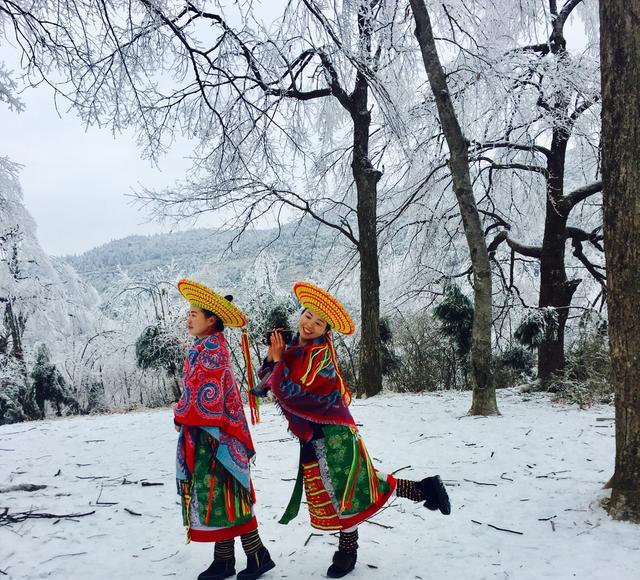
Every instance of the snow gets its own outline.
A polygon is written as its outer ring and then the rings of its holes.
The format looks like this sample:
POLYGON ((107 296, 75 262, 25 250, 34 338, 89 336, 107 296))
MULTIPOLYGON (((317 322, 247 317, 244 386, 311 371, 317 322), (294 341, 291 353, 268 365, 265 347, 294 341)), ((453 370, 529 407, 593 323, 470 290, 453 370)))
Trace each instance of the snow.
MULTIPOLYGON (((514 390, 499 391, 500 417, 478 418, 466 416, 470 394, 386 395, 353 403, 352 410, 376 465, 384 471, 404 468, 398 475, 416 479, 439 472, 448 485, 454 511, 448 518, 404 499, 393 499, 388 508, 360 527, 359 561, 350 578, 444 579, 635 579, 640 568, 640 527, 611 520, 598 502, 608 494, 600 488, 613 472, 615 441, 611 407, 604 406, 583 410, 551 403, 546 395, 523 395, 514 390), (522 533, 520 535, 491 528, 488 524, 522 533)), ((29 519, 0 529, 0 578, 117 579, 193 578, 210 563, 212 546, 185 542, 174 485, 174 449, 176 437, 169 409, 115 415, 83 417, 0 426, 0 506, 12 513, 29 510, 59 514, 96 512, 76 519, 29 519), (7 489, 18 484, 47 485, 46 489, 30 492, 7 489), (143 480, 164 486, 141 486, 143 480)), ((263 406, 263 423, 253 429, 258 453, 254 473, 261 535, 278 566, 264 579, 324 577, 337 541, 330 533, 312 537, 306 509, 288 527, 276 523, 286 506, 296 473, 297 443, 287 434, 284 420, 273 406, 263 406)), ((237 569, 244 567, 245 558, 237 541, 237 569)))

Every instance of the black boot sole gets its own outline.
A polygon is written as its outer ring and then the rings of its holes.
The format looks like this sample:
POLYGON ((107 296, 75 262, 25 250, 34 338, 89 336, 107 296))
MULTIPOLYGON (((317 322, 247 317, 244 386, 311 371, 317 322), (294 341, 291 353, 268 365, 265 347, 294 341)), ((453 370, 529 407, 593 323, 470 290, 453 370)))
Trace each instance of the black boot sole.
POLYGON ((200 575, 198 576, 198 580, 223 580, 232 576, 236 576, 236 572, 235 569, 223 573, 214 575, 208 575, 204 576, 200 575))
POLYGON ((275 567, 273 560, 268 560, 270 561, 264 563, 259 569, 254 572, 241 572, 237 575, 238 580, 255 580, 261 576, 275 567))
POLYGON ((345 576, 355 569, 355 565, 347 569, 334 570, 330 569, 333 567, 328 568, 327 575, 330 578, 341 578, 345 576))

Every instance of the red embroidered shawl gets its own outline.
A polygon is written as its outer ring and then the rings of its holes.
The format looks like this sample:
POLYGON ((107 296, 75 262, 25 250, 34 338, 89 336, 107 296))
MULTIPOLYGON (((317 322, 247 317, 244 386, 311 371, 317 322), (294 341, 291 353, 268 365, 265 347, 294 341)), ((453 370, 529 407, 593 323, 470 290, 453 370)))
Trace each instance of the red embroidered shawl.
POLYGON ((202 426, 219 427, 223 432, 236 438, 243 443, 251 454, 255 451, 244 411, 240 393, 231 368, 230 359, 225 337, 222 332, 218 332, 195 340, 189 351, 184 364, 184 385, 181 397, 174 411, 175 423, 191 426, 202 426))

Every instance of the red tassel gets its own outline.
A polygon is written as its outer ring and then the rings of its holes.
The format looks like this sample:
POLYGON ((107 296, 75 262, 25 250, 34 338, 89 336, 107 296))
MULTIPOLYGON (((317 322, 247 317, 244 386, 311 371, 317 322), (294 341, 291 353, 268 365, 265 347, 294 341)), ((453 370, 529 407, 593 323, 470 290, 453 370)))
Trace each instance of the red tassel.
POLYGON ((250 410, 252 426, 260 423, 260 411, 259 400, 252 392, 255 385, 254 373, 251 359, 249 341, 248 335, 245 327, 242 331, 241 345, 246 367, 248 390, 248 399, 250 410))

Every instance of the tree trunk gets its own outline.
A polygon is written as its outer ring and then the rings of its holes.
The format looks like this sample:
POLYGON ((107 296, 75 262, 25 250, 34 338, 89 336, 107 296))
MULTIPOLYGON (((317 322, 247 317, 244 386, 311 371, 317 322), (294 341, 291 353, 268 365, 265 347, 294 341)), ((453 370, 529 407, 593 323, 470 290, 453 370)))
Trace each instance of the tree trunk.
POLYGON ((14 312, 12 299, 10 298, 7 302, 5 313, 5 325, 8 329, 10 333, 12 341, 12 356, 21 363, 24 363, 24 353, 22 345, 22 337, 24 330, 24 319, 19 315, 16 316, 14 312))
MULTIPOLYGON (((560 209, 563 198, 566 150, 570 132, 565 128, 554 128, 547 168, 548 172, 545 224, 540 261, 540 284, 539 307, 552 307, 556 309, 558 326, 556 332, 545 339, 538 349, 538 377, 541 385, 547 387, 552 381, 554 376, 563 370, 565 365, 564 334, 571 301, 580 280, 568 281, 565 264, 566 231, 568 215, 560 209)), ((560 105, 560 111, 566 118, 566 106, 560 105)))
POLYGON ((610 350, 612 365, 612 378, 616 395, 616 456, 609 512, 613 518, 640 523, 640 332, 640 238, 638 234, 640 230, 640 118, 640 10, 637 2, 630 3, 625 0, 610 0, 600 3, 601 59, 603 102, 603 158, 605 251, 607 263, 607 276, 610 350))
POLYGON ((377 184, 383 174, 374 168, 369 159, 369 145, 371 116, 368 107, 368 82, 362 74, 357 73, 355 89, 352 95, 352 107, 351 114, 354 128, 352 170, 356 186, 359 236, 361 315, 361 335, 359 368, 358 395, 373 396, 382 391, 381 344, 379 326, 380 321, 379 272, 377 230, 377 184))
POLYGON ((416 24, 415 34, 421 49, 425 67, 436 102, 441 125, 450 150, 450 165, 454 190, 459 206, 472 264, 474 285, 474 312, 471 357, 473 391, 472 404, 469 413, 473 415, 485 415, 498 414, 491 364, 492 284, 490 263, 485 239, 471 184, 467 142, 459 125, 446 82, 446 77, 438 56, 429 15, 424 0, 409 0, 416 24))

